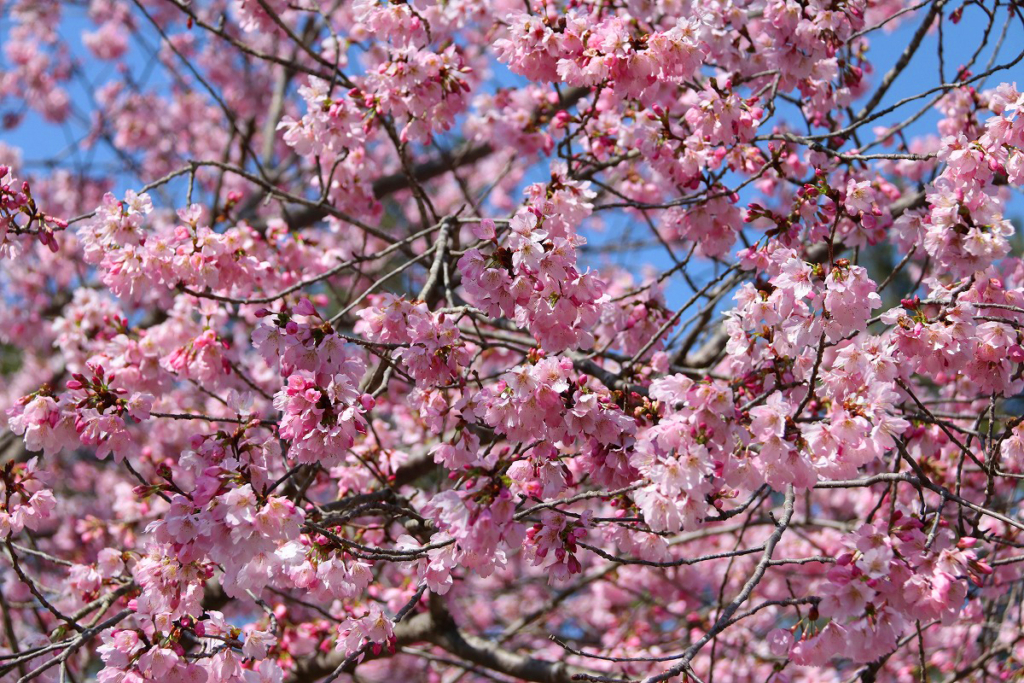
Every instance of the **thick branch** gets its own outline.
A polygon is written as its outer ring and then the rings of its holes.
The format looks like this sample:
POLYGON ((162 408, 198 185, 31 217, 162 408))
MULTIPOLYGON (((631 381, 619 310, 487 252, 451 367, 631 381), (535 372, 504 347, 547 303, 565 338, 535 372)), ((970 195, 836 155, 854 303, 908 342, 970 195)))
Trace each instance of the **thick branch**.
MULTIPOLYGON (((541 683, 571 683, 573 675, 587 673, 582 669, 570 666, 562 662, 553 662, 534 658, 502 648, 497 643, 474 636, 461 634, 453 624, 437 625, 430 613, 421 613, 395 626, 395 634, 399 647, 419 642, 427 642, 439 647, 464 660, 520 680, 541 683)), ((343 652, 329 652, 301 661, 293 672, 285 679, 287 683, 311 683, 330 674, 346 660, 343 652)), ((385 648, 377 657, 369 653, 362 661, 390 656, 385 648)))

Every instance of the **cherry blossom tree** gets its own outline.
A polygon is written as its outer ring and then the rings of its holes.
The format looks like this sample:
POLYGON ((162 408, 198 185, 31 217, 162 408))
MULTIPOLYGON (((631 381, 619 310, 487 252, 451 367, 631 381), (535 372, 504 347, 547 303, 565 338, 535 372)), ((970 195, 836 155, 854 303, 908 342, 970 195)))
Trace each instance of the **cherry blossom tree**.
POLYGON ((567 681, 737 683, 1006 681, 1024 676, 1024 260, 1016 258, 1011 198, 1024 180, 1024 4, 1009 0, 2 0, 0 185, 0 681, 224 683, 567 681))

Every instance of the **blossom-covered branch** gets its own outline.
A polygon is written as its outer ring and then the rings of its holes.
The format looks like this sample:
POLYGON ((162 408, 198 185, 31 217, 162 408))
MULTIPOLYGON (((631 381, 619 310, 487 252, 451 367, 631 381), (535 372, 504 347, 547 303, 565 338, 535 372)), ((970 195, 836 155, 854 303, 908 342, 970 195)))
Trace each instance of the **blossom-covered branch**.
POLYGON ((310 683, 339 681, 896 682, 1009 680, 1024 673, 1024 494, 1024 268, 1012 217, 1024 173, 1024 12, 1016 2, 922 0, 570 0, 197 0, 7 0, 2 10, 0 196, 0 682, 310 683))

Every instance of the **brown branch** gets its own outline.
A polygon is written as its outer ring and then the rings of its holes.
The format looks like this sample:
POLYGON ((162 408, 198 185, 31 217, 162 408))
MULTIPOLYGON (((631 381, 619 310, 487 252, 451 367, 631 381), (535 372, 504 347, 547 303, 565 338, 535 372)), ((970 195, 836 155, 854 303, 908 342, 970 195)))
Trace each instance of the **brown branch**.
MULTIPOLYGON (((466 661, 521 680, 539 683, 571 683, 574 675, 587 674, 585 670, 564 663, 538 659, 503 648, 493 641, 460 633, 452 620, 446 619, 447 623, 439 624, 430 613, 420 613, 396 625, 394 630, 398 647, 424 642, 430 643, 466 661)), ((341 652, 320 653, 314 657, 300 661, 292 673, 285 679, 285 683, 310 683, 330 674, 346 661, 346 656, 341 652)), ((385 648, 378 656, 368 652, 362 661, 391 656, 385 648)), ((349 665, 347 673, 355 669, 358 663, 354 662, 349 665)))

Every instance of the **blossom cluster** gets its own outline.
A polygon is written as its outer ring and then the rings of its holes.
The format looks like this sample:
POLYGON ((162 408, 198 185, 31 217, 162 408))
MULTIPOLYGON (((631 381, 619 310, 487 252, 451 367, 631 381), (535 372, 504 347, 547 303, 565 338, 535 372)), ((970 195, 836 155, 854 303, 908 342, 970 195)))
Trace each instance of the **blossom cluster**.
POLYGON ((16 535, 26 528, 37 530, 56 508, 56 500, 52 491, 46 487, 46 473, 38 469, 38 459, 34 458, 27 463, 16 467, 8 465, 3 472, 0 493, 4 501, 0 514, 0 540, 16 535))
POLYGON ((594 343, 590 330, 600 315, 598 300, 603 292, 603 283, 590 271, 578 271, 576 249, 586 242, 575 234, 575 226, 590 213, 592 207, 588 200, 593 194, 586 184, 569 180, 556 168, 551 184, 533 184, 527 191, 529 206, 516 214, 509 223, 509 231, 499 242, 496 235, 481 231, 481 235, 496 242, 488 254, 477 248, 469 250, 457 263, 465 279, 466 292, 474 303, 492 316, 505 316, 530 329, 545 350, 556 353, 569 349, 588 348, 594 343))
POLYGON ((8 258, 17 254, 16 242, 13 238, 23 234, 35 235, 39 242, 55 253, 59 248, 53 232, 66 229, 69 225, 64 220, 42 213, 37 206, 32 196, 30 185, 27 181, 18 183, 10 166, 0 165, 0 258, 8 258))
POLYGON ((940 620, 948 623, 956 618, 967 596, 968 585, 961 578, 967 574, 974 583, 980 583, 979 576, 992 573, 992 568, 977 558, 973 550, 974 539, 966 538, 954 545, 948 530, 927 532, 921 520, 897 510, 897 518, 886 531, 866 524, 845 540, 846 546, 827 576, 817 610, 819 616, 829 620, 821 629, 809 623, 801 640, 792 646, 796 663, 822 665, 839 651, 856 662, 872 662, 880 651, 891 651, 915 620, 940 620))

